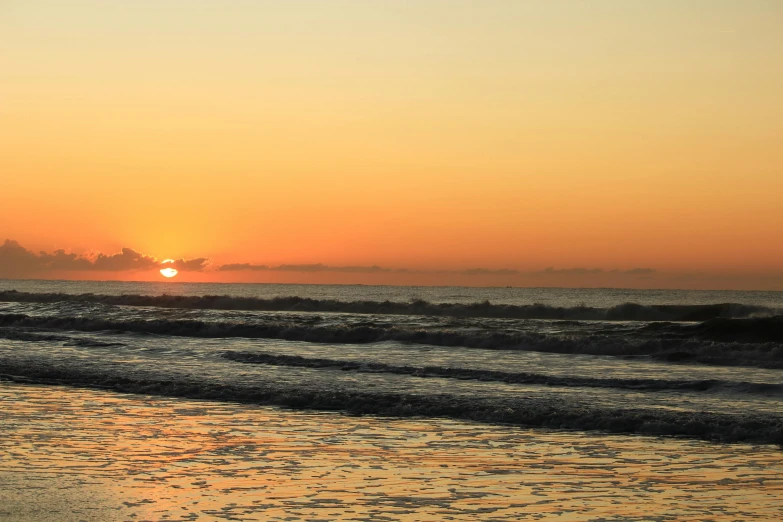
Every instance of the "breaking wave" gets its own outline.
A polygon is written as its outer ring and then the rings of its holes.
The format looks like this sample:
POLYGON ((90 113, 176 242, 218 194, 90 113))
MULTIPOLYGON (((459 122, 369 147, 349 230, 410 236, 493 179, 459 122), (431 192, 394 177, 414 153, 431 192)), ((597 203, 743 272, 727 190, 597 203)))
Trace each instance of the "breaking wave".
POLYGON ((525 397, 454 396, 447 393, 435 394, 394 393, 369 389, 347 390, 336 388, 325 390, 289 386, 271 381, 260 382, 254 385, 211 382, 182 378, 156 378, 124 375, 107 369, 99 370, 74 364, 70 365, 0 361, 0 379, 21 383, 51 384, 106 389, 120 392, 239 402, 304 409, 342 411, 354 414, 371 414, 406 417, 414 416, 445 417, 475 421, 561 429, 598 430, 614 433, 679 436, 728 442, 742 441, 783 444, 783 418, 765 413, 728 414, 712 412, 649 408, 610 408, 554 398, 532 400, 525 397))
POLYGON ((658 379, 610 379, 572 376, 558 376, 533 373, 496 371, 476 369, 435 366, 418 367, 414 366, 400 366, 368 361, 339 360, 264 353, 259 352, 227 351, 222 354, 225 359, 243 363, 312 368, 326 368, 369 373, 390 373, 423 378, 428 377, 462 379, 470 379, 518 384, 532 384, 554 386, 600 387, 630 389, 640 391, 668 391, 675 390, 704 391, 720 389, 746 393, 783 394, 783 384, 754 383, 716 380, 694 380, 690 381, 658 379))
MULTIPOLYGON (((78 386, 126 392, 383 415, 444 417, 514 425, 783 444, 783 384, 775 371, 673 364, 690 362, 783 369, 783 320, 781 309, 741 304, 649 305, 627 303, 607 308, 534 304, 450 303, 351 300, 353 296, 378 294, 328 293, 327 297, 348 295, 348 300, 294 297, 264 298, 220 296, 109 295, 117 290, 107 289, 107 295, 0 291, 0 321, 0 381, 78 386), (323 346, 247 341, 259 339, 329 343, 323 346), (574 357, 519 353, 512 350, 614 357, 574 357), (493 354, 478 350, 511 350, 493 354), (439 349, 434 346, 471 348, 439 349)), ((462 299, 483 299, 483 294, 465 294, 462 299)))
POLYGON ((700 305, 642 305, 634 303, 627 303, 607 308, 582 306, 572 307, 560 307, 541 304, 521 305, 492 304, 488 301, 469 304, 449 303, 433 303, 420 299, 407 302, 383 301, 345 301, 296 297, 280 297, 268 299, 230 296, 113 295, 91 294, 35 293, 10 290, 0 292, 0 302, 52 303, 57 302, 85 302, 112 305, 214 310, 323 312, 367 314, 423 315, 436 316, 504 318, 511 319, 559 319, 582 320, 637 321, 666 321, 687 322, 704 321, 716 318, 738 318, 767 317, 783 314, 783 310, 765 307, 731 303, 700 305))
POLYGON ((117 319, 86 317, 38 316, 23 314, 0 314, 0 327, 8 329, 6 336, 18 329, 32 328, 91 332, 112 331, 199 338, 230 338, 237 337, 325 343, 360 344, 389 341, 441 346, 459 346, 467 348, 521 350, 556 353, 621 356, 649 356, 671 362, 698 362, 723 365, 743 365, 783 369, 783 318, 709 321, 696 325, 681 325, 666 323, 649 325, 643 329, 653 329, 653 336, 572 335, 561 336, 532 332, 489 330, 352 325, 316 325, 303 323, 274 321, 248 322, 207 321, 187 319, 117 319), (740 343, 734 328, 725 324, 741 320, 741 326, 735 328, 742 334, 740 343), (752 334, 754 327, 762 333, 757 338, 752 334), (724 333, 728 330, 730 334, 724 340, 724 333))

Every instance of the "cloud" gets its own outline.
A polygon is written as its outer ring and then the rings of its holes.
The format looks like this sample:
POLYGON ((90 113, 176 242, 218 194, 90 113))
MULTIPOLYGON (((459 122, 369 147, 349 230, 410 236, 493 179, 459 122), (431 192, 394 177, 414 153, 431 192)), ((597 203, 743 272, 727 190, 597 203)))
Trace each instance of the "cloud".
POLYGON ((748 281, 756 281, 783 282, 783 272, 758 272, 750 274, 746 273, 712 273, 693 271, 695 272, 686 272, 672 275, 673 279, 677 281, 694 282, 725 282, 748 281))
POLYGON ((188 260, 182 259, 174 260, 173 263, 168 263, 165 265, 174 268, 178 270, 187 272, 202 271, 206 269, 210 259, 201 257, 203 258, 196 258, 188 260))
POLYGON ((391 272, 394 270, 380 267, 375 265, 371 266, 331 266, 320 264, 309 264, 293 265, 285 264, 271 269, 278 271, 311 272, 332 272, 355 273, 378 273, 391 272))
POLYGON ((609 270, 598 268, 578 268, 558 269, 550 267, 540 271, 524 272, 517 269, 503 268, 499 269, 481 268, 474 268, 458 270, 395 268, 386 268, 375 265, 369 266, 332 266, 321 264, 285 264, 274 266, 262 264, 240 263, 232 263, 217 266, 215 270, 227 272, 242 271, 285 272, 317 273, 321 272, 344 273, 362 273, 366 274, 379 273, 406 274, 478 276, 497 276, 514 277, 547 275, 552 276, 573 276, 596 275, 635 276, 639 277, 650 276, 656 273, 656 269, 646 268, 634 268, 626 270, 613 269, 609 270))
MULTIPOLYGON (((72 253, 67 253, 62 249, 56 250, 50 253, 44 252, 35 253, 27 249, 15 240, 6 239, 0 247, 0 277, 26 274, 44 271, 125 271, 159 269, 162 263, 152 256, 146 255, 130 248, 123 248, 119 253, 107 255, 100 253, 92 259, 72 253)), ((179 259, 170 265, 181 271, 202 271, 208 262, 208 258, 197 258, 192 260, 179 259)))
POLYGON ((16 241, 8 239, 0 247, 0 277, 10 277, 50 271, 98 271, 115 272, 159 269, 163 266, 174 268, 181 272, 201 272, 205 271, 234 272, 248 271, 253 272, 301 273, 384 274, 474 277, 503 277, 524 280, 543 276, 565 278, 584 276, 623 277, 648 278, 657 273, 654 269, 648 268, 617 269, 609 270, 598 268, 567 268, 559 269, 551 267, 538 271, 522 271, 510 268, 427 269, 407 268, 389 268, 376 265, 359 265, 333 266, 320 263, 306 264, 283 264, 274 266, 249 263, 233 263, 211 266, 207 257, 162 261, 131 248, 124 248, 116 254, 99 254, 92 256, 82 256, 59 249, 50 253, 42 252, 36 253, 26 249, 16 241))
POLYGON ((555 275, 574 275, 597 274, 605 272, 601 269, 596 268, 594 269, 580 268, 560 269, 556 269, 552 267, 548 267, 543 270, 538 272, 534 272, 534 274, 555 275))
POLYGON ((222 271, 265 271, 270 270, 270 267, 266 265, 262 265, 246 263, 232 263, 218 266, 215 270, 222 271))
POLYGON ((147 269, 157 268, 160 264, 154 257, 148 256, 129 248, 123 248, 120 253, 110 255, 98 254, 91 267, 96 270, 115 271, 147 269))
POLYGON ((93 265, 90 261, 73 254, 68 254, 63 250, 57 250, 51 253, 42 252, 38 254, 28 250, 16 241, 8 239, 0 247, 0 275, 11 275, 37 271, 44 269, 61 270, 83 270, 88 269, 93 265))
POLYGON ((482 275, 497 275, 506 276, 519 275, 521 271, 514 269, 498 269, 476 268, 472 268, 455 272, 461 275, 471 276, 482 275))
POLYGON ((33 253, 24 248, 16 241, 7 239, 0 248, 0 275, 13 274, 23 272, 27 269, 32 268, 37 268, 40 264, 40 259, 33 253))
POLYGON ((658 272, 654 269, 650 268, 634 268, 626 270, 612 269, 614 270, 606 270, 599 268, 580 268, 556 269, 552 267, 545 268, 547 269, 532 273, 540 275, 553 275, 572 276, 605 274, 635 276, 649 276, 658 272))
POLYGON ((277 266, 272 266, 260 264, 240 263, 232 263, 216 267, 220 271, 263 271, 316 273, 321 272, 344 273, 362 273, 367 274, 384 273, 407 274, 446 274, 472 276, 479 275, 496 275, 507 276, 520 275, 520 271, 513 269, 498 269, 476 268, 461 270, 429 270, 402 268, 388 268, 375 265, 369 266, 332 266, 321 264, 285 264, 277 266))
POLYGON ((271 267, 267 265, 252 264, 246 263, 233 263, 219 266, 216 270, 223 271, 265 271, 288 272, 304 272, 308 273, 325 272, 354 273, 389 273, 396 271, 393 269, 385 268, 374 265, 372 266, 331 266, 320 264, 287 264, 271 267))
POLYGON ((649 276, 657 273, 657 270, 650 268, 634 268, 624 271, 620 271, 621 274, 628 275, 645 276, 649 276))
MULTIPOLYGON (((88 270, 92 268, 90 260, 79 256, 73 253, 66 253, 64 249, 59 249, 50 254, 44 252, 38 253, 38 260, 41 266, 56 270, 88 270)), ((36 255, 31 253, 34 257, 36 255)))

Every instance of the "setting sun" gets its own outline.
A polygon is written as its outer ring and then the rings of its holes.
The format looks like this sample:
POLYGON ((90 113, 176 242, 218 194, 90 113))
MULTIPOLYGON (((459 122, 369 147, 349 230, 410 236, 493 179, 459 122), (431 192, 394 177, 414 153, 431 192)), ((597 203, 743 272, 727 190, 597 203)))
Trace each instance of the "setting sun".
POLYGON ((170 268, 166 268, 160 269, 160 272, 164 277, 169 278, 176 276, 178 274, 178 270, 168 267, 170 268))

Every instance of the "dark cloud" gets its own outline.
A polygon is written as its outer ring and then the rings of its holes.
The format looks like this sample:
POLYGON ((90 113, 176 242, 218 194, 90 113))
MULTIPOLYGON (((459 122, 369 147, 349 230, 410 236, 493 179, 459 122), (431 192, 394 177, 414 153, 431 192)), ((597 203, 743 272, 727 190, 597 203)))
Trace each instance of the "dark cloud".
POLYGON ((620 271, 620 273, 627 275, 644 276, 648 276, 656 274, 657 270, 650 268, 634 268, 624 271, 620 271))
POLYGON ((216 270, 223 271, 267 271, 290 272, 304 272, 308 273, 325 272, 354 273, 388 273, 395 272, 395 270, 381 267, 375 265, 371 266, 332 266, 321 264, 286 264, 277 266, 273 266, 244 263, 233 263, 219 266, 216 270))
POLYGON ((552 267, 550 267, 538 272, 534 272, 535 274, 554 275, 575 275, 596 274, 603 273, 604 270, 596 268, 595 269, 581 268, 560 269, 556 269, 552 267))
POLYGON ((63 250, 57 250, 51 253, 41 252, 37 254, 27 249, 14 240, 7 239, 0 247, 0 275, 16 275, 48 269, 55 270, 84 270, 92 268, 92 263, 88 260, 80 257, 75 254, 68 254, 63 250))
MULTIPOLYGON (((35 253, 27 249, 14 240, 7 239, 0 247, 0 277, 20 275, 50 270, 55 271, 123 271, 156 269, 162 267, 161 262, 154 258, 129 248, 123 248, 119 253, 108 255, 99 253, 93 260, 73 253, 67 253, 61 249, 50 253, 44 252, 35 253)), ((204 257, 190 260, 179 259, 172 264, 166 264, 182 271, 200 271, 204 269, 208 260, 204 257)))
POLYGON ((357 265, 341 266, 332 266, 319 263, 311 264, 284 264, 275 266, 247 263, 232 263, 209 267, 209 258, 177 259, 166 263, 130 248, 123 248, 119 253, 107 255, 102 253, 90 258, 60 250, 36 253, 28 250, 14 240, 6 240, 0 247, 0 277, 10 277, 45 271, 125 271, 158 269, 164 266, 174 268, 182 272, 198 272, 206 270, 215 270, 223 272, 248 271, 259 272, 330 273, 361 274, 402 274, 474 276, 492 276, 520 278, 542 276, 566 277, 587 276, 615 276, 644 278, 653 276, 657 272, 650 268, 634 268, 626 270, 607 270, 599 268, 574 268, 558 269, 551 267, 539 271, 525 272, 515 269, 470 268, 461 270, 435 269, 389 268, 376 265, 362 266, 357 265))
POLYGON ((625 270, 614 269, 612 270, 606 270, 599 268, 580 268, 556 269, 552 267, 536 272, 532 274, 545 275, 572 276, 605 274, 616 275, 639 276, 649 276, 658 272, 655 269, 647 268, 636 268, 625 270))
POLYGON ((457 274, 470 276, 479 275, 495 275, 506 276, 519 275, 520 271, 513 269, 496 269, 476 268, 468 269, 456 272, 459 273, 457 274))
POLYGON ((239 263, 233 263, 217 266, 217 271, 256 271, 316 273, 321 272, 354 273, 381 273, 477 276, 501 276, 510 277, 514 276, 537 275, 570 276, 605 274, 609 275, 648 276, 655 273, 655 269, 643 268, 636 268, 628 270, 606 270, 598 268, 589 269, 585 268, 557 269, 551 267, 535 272, 523 272, 519 270, 506 268, 502 269, 475 268, 460 270, 431 270, 400 268, 386 268, 375 265, 369 266, 332 266, 321 264, 285 264, 277 266, 272 266, 261 264, 239 263))
POLYGON ((88 270, 92 268, 92 263, 87 259, 72 253, 66 253, 65 250, 59 249, 50 254, 43 252, 38 253, 38 259, 42 266, 48 268, 55 270, 88 270))
POLYGON ((478 275, 500 275, 507 276, 520 274, 519 270, 507 269, 495 269, 477 268, 462 270, 425 270, 402 268, 396 269, 381 267, 376 265, 368 266, 332 266, 321 264, 285 264, 277 266, 243 263, 233 263, 219 266, 216 270, 223 271, 264 271, 316 273, 320 272, 345 273, 368 273, 425 274, 465 275, 469 276, 478 275))
POLYGON ((386 273, 394 271, 387 268, 383 268, 375 265, 371 266, 331 266, 320 264, 303 264, 301 265, 283 265, 273 268, 273 270, 282 271, 307 272, 332 272, 355 273, 386 273))
POLYGON ((121 252, 116 254, 110 255, 99 254, 92 264, 92 268, 96 270, 115 271, 146 269, 158 268, 160 264, 154 257, 148 256, 129 248, 123 248, 121 252))
POLYGON ((176 269, 179 271, 187 271, 191 272, 198 271, 202 271, 207 268, 209 262, 209 258, 195 258, 189 260, 181 259, 175 260, 171 263, 167 263, 165 265, 176 269))
POLYGON ((218 266, 215 270, 222 271, 266 271, 270 270, 270 267, 266 265, 262 265, 246 263, 232 263, 218 266))
POLYGON ((673 280, 689 282, 732 282, 741 281, 764 282, 783 282, 783 272, 760 272, 752 274, 745 274, 739 273, 729 274, 698 272, 686 272, 673 275, 673 280))
POLYGON ((31 271, 40 267, 40 259, 33 253, 24 248, 16 241, 7 239, 0 248, 0 276, 13 275, 31 271))

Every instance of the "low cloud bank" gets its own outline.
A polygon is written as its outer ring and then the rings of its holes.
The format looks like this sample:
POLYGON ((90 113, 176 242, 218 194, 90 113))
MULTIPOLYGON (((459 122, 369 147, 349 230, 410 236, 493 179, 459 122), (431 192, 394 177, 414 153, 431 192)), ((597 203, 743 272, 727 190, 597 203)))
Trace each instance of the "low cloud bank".
POLYGON ((436 270, 380 267, 376 265, 368 266, 332 266, 321 264, 286 264, 275 266, 245 263, 231 263, 217 266, 215 270, 223 272, 251 271, 256 272, 290 272, 313 273, 323 272, 369 274, 383 273, 392 274, 420 274, 474 276, 514 276, 537 275, 568 276, 591 275, 648 276, 655 274, 656 270, 649 268, 635 268, 627 270, 606 270, 598 268, 592 269, 583 268, 557 269, 550 267, 544 270, 528 272, 507 268, 496 269, 484 268, 474 268, 458 270, 436 270))
POLYGON ((654 275, 656 271, 650 268, 635 268, 628 270, 608 270, 597 268, 580 268, 558 269, 551 267, 538 271, 522 271, 510 268, 429 269, 391 268, 376 265, 362 266, 358 265, 332 266, 319 263, 313 264, 283 264, 274 266, 248 263, 231 263, 219 265, 210 265, 209 259, 204 257, 163 261, 130 248, 123 248, 119 253, 88 256, 69 253, 62 249, 51 252, 33 252, 14 240, 7 239, 0 247, 0 277, 10 277, 52 271, 102 271, 111 272, 153 270, 168 266, 182 272, 266 272, 315 274, 319 273, 360 274, 437 275, 475 277, 513 278, 531 276, 567 277, 572 276, 614 276, 642 278, 654 275))
POLYGON ((606 270, 599 268, 582 268, 556 269, 552 267, 549 267, 541 271, 535 273, 535 274, 546 275, 571 275, 575 276, 588 275, 597 275, 601 274, 616 275, 643 276, 649 276, 658 272, 655 269, 649 268, 635 268, 627 270, 622 270, 616 269, 610 270, 606 270))
MULTIPOLYGON (((50 253, 42 252, 36 253, 27 249, 14 240, 7 239, 0 247, 0 276, 25 274, 46 271, 110 271, 114 272, 123 271, 160 269, 162 265, 161 261, 152 256, 146 255, 130 248, 124 248, 118 253, 108 255, 100 253, 93 257, 80 256, 74 253, 67 253, 63 248, 50 253)), ((198 258, 189 260, 181 259, 165 264, 181 271, 202 271, 207 267, 208 258, 198 258)))
POLYGON ((276 266, 271 266, 258 264, 242 263, 232 263, 218 266, 215 270, 222 271, 265 271, 288 272, 305 272, 309 273, 326 272, 353 273, 387 273, 400 272, 399 270, 384 268, 377 266, 331 266, 320 264, 287 264, 276 266))

